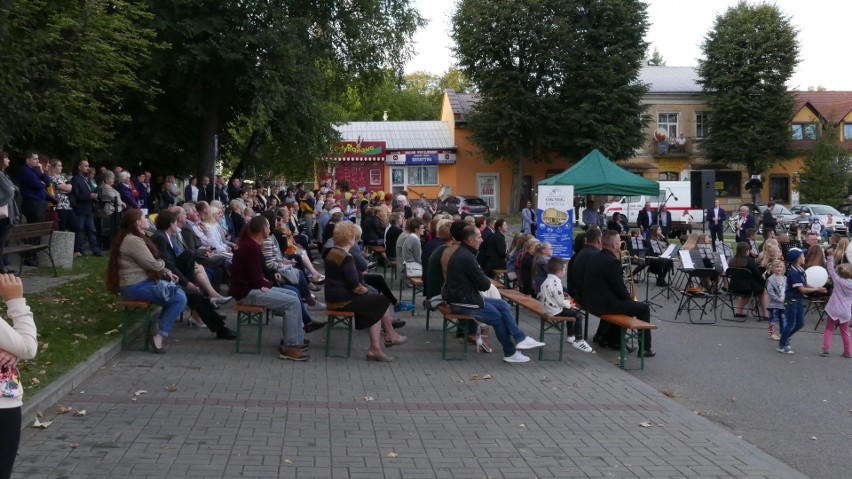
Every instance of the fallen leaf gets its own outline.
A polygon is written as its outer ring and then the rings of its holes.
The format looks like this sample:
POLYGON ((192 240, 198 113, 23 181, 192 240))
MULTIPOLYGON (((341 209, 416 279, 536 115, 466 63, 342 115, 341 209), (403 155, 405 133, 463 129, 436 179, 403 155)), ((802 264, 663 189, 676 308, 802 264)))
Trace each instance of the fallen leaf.
POLYGON ((30 384, 36 385, 41 383, 39 379, 35 377, 31 377, 29 380, 30 384))
POLYGON ((521 423, 520 425, 519 423, 519 427, 523 427, 522 428, 526 427, 525 424, 521 423))
POLYGON ((59 404, 57 408, 58 410, 58 414, 63 414, 67 413, 71 411, 71 408, 64 406, 66 405, 60 404, 59 404))
POLYGON ((138 397, 142 395, 147 393, 147 390, 139 390, 135 392, 134 391, 134 396, 138 397))
POLYGON ((41 422, 37 417, 34 422, 32 427, 34 428, 38 428, 45 429, 51 425, 53 421, 49 421, 41 422))
POLYGON ((284 464, 292 464, 292 461, 289 459, 285 459, 281 462, 284 464))
POLYGON ((36 416, 40 418, 43 417, 43 412, 39 411, 36 414, 36 416))
POLYGON ((639 424, 641 427, 648 428, 652 427, 654 425, 649 421, 644 421, 639 424))
POLYGON ((483 375, 482 379, 487 380, 493 379, 492 375, 490 374, 486 374, 484 375, 483 375))
POLYGON ((480 376, 477 374, 473 374, 471 377, 472 380, 476 381, 480 379, 480 376))
POLYGON ((74 416, 77 417, 83 417, 86 415, 86 411, 84 408, 83 410, 79 410, 75 411, 74 416))
POLYGON ((42 349, 43 351, 48 349, 48 347, 49 343, 45 343, 42 345, 42 349))
POLYGON ((368 402, 373 401, 374 401, 374 398, 370 396, 366 396, 365 395, 364 400, 368 402))
POLYGON ((818 440, 819 439, 815 436, 811 436, 810 439, 814 441, 818 440))
POLYGON ((108 335, 117 333, 120 331, 117 329, 113 329, 104 333, 104 335, 108 335))
POLYGON ((75 448, 79 447, 79 444, 78 443, 71 443, 70 446, 72 449, 77 449, 75 448))
POLYGON ((673 392, 666 390, 660 390, 661 393, 665 396, 670 398, 674 398, 675 396, 674 392, 673 392))
POLYGON ((75 333, 71 335, 78 339, 83 340, 87 339, 87 336, 85 334, 81 333, 75 333))
POLYGON ((396 452, 392 451, 388 453, 387 456, 391 458, 397 458, 398 456, 398 454, 396 452))
POLYGON ((735 396, 731 398, 730 401, 732 402, 736 402, 736 398, 735 396))
POLYGON ((176 392, 178 388, 177 387, 176 385, 172 384, 172 385, 167 387, 167 391, 170 392, 176 392))

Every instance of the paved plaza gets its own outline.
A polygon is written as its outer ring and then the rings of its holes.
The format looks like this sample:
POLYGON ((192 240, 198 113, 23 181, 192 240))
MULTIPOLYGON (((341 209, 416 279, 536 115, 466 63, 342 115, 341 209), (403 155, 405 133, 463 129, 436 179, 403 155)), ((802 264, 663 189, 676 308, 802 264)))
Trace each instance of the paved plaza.
MULTIPOLYGON (((469 354, 466 361, 441 361, 441 332, 424 330, 424 315, 418 311, 403 331, 410 339, 409 344, 387 351, 397 359, 391 364, 365 362, 366 334, 356 332, 351 359, 324 358, 322 347, 325 329, 310 335, 312 359, 306 363, 282 362, 275 351, 280 337, 280 317, 264 330, 263 355, 235 355, 232 342, 214 340, 210 334, 178 324, 164 356, 138 351, 138 341, 60 401, 64 406, 87 411, 84 417, 56 413, 56 406, 44 408, 44 418, 54 422, 47 430, 25 429, 14 478, 127 478, 198 477, 395 478, 670 477, 793 478, 805 476, 613 365, 614 351, 591 355, 568 348, 563 362, 502 363, 499 354, 469 354)), ((659 357, 648 360, 645 374, 651 374, 666 359, 667 344, 656 340, 659 357)), ((528 333, 536 334, 538 324, 525 315, 522 324, 528 333)), ((451 340, 451 347, 460 350, 460 340, 451 340)))

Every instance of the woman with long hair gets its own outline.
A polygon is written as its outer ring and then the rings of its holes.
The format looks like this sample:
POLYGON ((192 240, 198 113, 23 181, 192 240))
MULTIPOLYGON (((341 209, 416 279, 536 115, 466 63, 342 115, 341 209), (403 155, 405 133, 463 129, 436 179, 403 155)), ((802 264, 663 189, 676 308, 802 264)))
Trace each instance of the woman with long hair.
POLYGON ((124 299, 131 300, 148 301, 163 307, 158 321, 157 332, 152 337, 152 348, 155 353, 164 353, 163 346, 164 337, 168 337, 174 322, 186 305, 187 300, 185 294, 177 285, 178 277, 166 268, 163 260, 159 258, 159 253, 156 247, 144 233, 148 225, 148 220, 139 209, 131 209, 126 211, 122 218, 119 232, 114 241, 107 269, 107 290, 114 294, 120 294, 124 299))
MULTIPOLYGON (((765 289, 765 282, 762 274, 758 269, 757 264, 754 258, 750 256, 750 245, 746 242, 737 242, 736 247, 735 255, 728 263, 729 267, 734 268, 740 268, 748 270, 750 274, 749 280, 740 282, 732 280, 729 286, 729 290, 737 293, 750 294, 759 298, 760 304, 760 312, 764 318, 768 318, 768 313, 766 309, 769 299, 765 289)), ((736 317, 745 317, 743 310, 748 299, 748 296, 741 296, 738 301, 735 314, 736 317)))

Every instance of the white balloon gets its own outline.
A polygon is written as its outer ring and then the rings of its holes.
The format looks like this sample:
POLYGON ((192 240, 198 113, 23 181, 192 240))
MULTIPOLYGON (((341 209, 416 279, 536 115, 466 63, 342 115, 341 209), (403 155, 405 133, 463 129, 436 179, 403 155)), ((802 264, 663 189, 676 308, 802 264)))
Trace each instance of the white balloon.
POLYGON ((828 272, 824 267, 820 266, 814 266, 807 268, 805 272, 807 280, 807 285, 811 287, 821 288, 827 283, 828 279, 828 272))

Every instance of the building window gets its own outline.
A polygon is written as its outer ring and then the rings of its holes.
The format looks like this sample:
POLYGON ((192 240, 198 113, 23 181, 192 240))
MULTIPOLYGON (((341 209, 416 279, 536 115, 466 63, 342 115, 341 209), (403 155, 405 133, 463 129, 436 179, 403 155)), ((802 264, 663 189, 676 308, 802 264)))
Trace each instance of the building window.
POLYGON ((852 140, 852 123, 844 123, 844 140, 852 140))
POLYGON ((658 129, 667 132, 667 140, 672 141, 678 137, 678 113, 658 113, 658 129))
POLYGON ((662 171, 660 172, 659 173, 659 181, 678 181, 679 179, 679 172, 667 171, 662 171))
POLYGON ((716 171, 716 188, 717 196, 724 197, 742 197, 742 185, 741 172, 735 171, 716 171))
POLYGON ((438 166, 411 166, 407 168, 408 184, 411 185, 438 185, 438 166))
POLYGON ((779 203, 790 204, 790 178, 786 175, 780 175, 778 176, 770 176, 769 183, 769 194, 771 199, 779 203))
POLYGON ((799 141, 809 140, 813 141, 817 140, 817 125, 814 123, 799 123, 799 124, 791 124, 792 140, 799 141))
POLYGON ((703 112, 696 112, 695 116, 696 134, 696 139, 703 139, 709 137, 709 128, 708 117, 707 113, 703 112))

